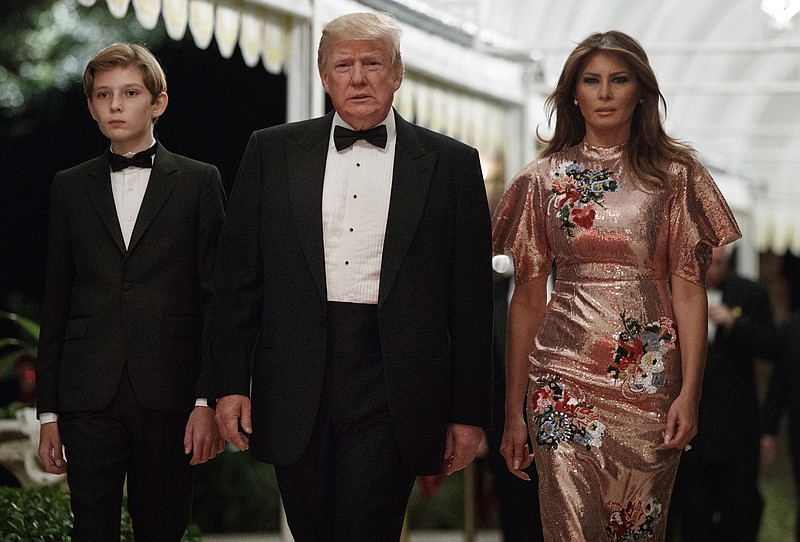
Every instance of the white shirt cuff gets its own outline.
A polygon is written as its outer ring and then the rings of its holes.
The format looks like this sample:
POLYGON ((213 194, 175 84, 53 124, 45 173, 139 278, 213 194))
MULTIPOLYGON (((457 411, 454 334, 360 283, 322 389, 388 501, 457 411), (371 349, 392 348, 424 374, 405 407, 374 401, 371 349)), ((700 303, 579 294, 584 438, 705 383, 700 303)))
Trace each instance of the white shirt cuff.
POLYGON ((56 422, 58 418, 58 414, 53 412, 44 412, 39 414, 40 426, 48 423, 52 423, 56 422))

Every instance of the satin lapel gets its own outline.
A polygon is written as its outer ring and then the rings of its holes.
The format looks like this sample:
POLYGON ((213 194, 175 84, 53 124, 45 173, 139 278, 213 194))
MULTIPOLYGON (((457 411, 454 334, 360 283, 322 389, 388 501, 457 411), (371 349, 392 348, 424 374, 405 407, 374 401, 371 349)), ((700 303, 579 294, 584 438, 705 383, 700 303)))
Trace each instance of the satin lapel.
POLYGON ((173 174, 178 170, 172 154, 159 144, 152 170, 142 204, 135 223, 128 249, 129 253, 133 250, 140 239, 162 207, 175 187, 175 178, 173 174))
POLYGON ((322 192, 330 131, 333 117, 332 113, 317 121, 298 141, 287 141, 288 187, 293 215, 304 254, 320 295, 323 299, 327 299, 322 218, 322 192))
POLYGON ((120 226, 115 204, 111 185, 109 159, 108 157, 109 151, 106 151, 101 157, 96 160, 97 167, 95 171, 90 173, 91 179, 87 186, 87 190, 92 201, 103 223, 120 251, 124 254, 126 250, 120 226))
POLYGON ((411 124, 404 120, 396 113, 397 139, 392 187, 391 192, 388 218, 384 242, 380 282, 378 309, 383 304, 393 284, 403 260, 415 235, 425 204, 437 157, 437 151, 427 152, 422 146, 411 124))

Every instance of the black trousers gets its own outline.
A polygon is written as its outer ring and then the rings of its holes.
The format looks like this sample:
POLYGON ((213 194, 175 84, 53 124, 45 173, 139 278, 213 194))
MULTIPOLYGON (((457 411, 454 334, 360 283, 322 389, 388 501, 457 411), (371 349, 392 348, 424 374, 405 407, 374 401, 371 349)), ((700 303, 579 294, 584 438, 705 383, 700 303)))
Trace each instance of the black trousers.
POLYGON ((328 349, 322 398, 310 443, 299 461, 291 466, 276 466, 276 475, 288 522, 296 542, 396 542, 400 537, 407 502, 416 476, 407 470, 401 459, 396 442, 387 405, 375 306, 343 303, 329 303, 328 349))
POLYGON ((763 501, 758 489, 758 464, 756 458, 740 463, 723 464, 704 460, 701 455, 689 451, 682 455, 673 493, 670 513, 677 515, 671 521, 680 524, 681 542, 756 542, 763 508, 763 501))
POLYGON ((98 411, 61 413, 58 422, 68 464, 67 475, 74 518, 73 542, 120 542, 120 519, 124 484, 127 475, 128 508, 137 542, 176 542, 180 540, 190 520, 191 506, 192 472, 188 456, 184 454, 183 439, 189 414, 146 410, 137 401, 125 372, 116 396, 107 410, 98 411))

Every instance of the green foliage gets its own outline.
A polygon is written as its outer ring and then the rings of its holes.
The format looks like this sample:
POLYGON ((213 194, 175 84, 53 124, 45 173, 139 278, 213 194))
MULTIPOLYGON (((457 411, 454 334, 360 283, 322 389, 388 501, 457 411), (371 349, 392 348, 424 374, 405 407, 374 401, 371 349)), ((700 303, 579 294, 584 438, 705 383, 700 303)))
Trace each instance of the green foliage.
POLYGON ((277 532, 279 528, 280 500, 273 467, 253 459, 249 453, 227 450, 212 460, 195 468, 192 521, 198 524, 204 532, 277 532))
MULTIPOLYGON (((27 489, 0 487, 0 539, 4 542, 67 542, 71 539, 69 534, 73 523, 68 494, 56 486, 48 486, 27 489)), ((124 505, 121 520, 121 542, 134 542, 131 519, 124 505)), ((202 539, 199 527, 195 525, 190 525, 183 537, 181 542, 198 542, 202 539)))
POLYGON ((778 456, 775 463, 769 467, 762 467, 759 478, 759 488, 765 504, 762 516, 758 538, 758 542, 794 542, 794 526, 796 519, 795 490, 791 462, 788 450, 788 437, 785 423, 779 436, 778 456))
POLYGON ((0 320, 5 320, 11 323, 11 327, 15 330, 11 337, 0 337, 0 379, 7 377, 15 369, 17 362, 21 356, 26 356, 36 360, 39 335, 39 325, 34 321, 17 314, 0 310, 0 320))
POLYGON ((21 315, 5 311, 0 310, 0 318, 8 320, 15 323, 21 331, 23 339, 27 339, 30 343, 34 344, 38 343, 40 328, 38 323, 21 315))
POLYGON ((68 534, 72 525, 72 517, 68 498, 59 487, 44 487, 33 489, 25 489, 0 487, 0 540, 9 542, 36 541, 45 541, 59 542, 69 539, 68 534))
POLYGON ((434 497, 428 497, 422 494, 418 482, 413 488, 408 507, 409 526, 413 529, 435 530, 448 529, 464 529, 464 471, 462 470, 447 477, 434 497))
POLYGON ((15 401, 3 407, 0 407, 0 419, 15 419, 17 411, 28 406, 18 401, 15 401))

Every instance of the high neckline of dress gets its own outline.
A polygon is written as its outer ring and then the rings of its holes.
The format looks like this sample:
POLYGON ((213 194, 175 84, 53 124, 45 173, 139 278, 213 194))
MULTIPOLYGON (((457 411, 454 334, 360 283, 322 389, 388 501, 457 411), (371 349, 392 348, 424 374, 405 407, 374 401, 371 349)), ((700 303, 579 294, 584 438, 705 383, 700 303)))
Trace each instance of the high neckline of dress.
POLYGON ((596 158, 605 159, 618 157, 622 152, 627 143, 627 141, 611 147, 604 147, 594 146, 583 140, 580 145, 582 152, 592 157, 596 158))

